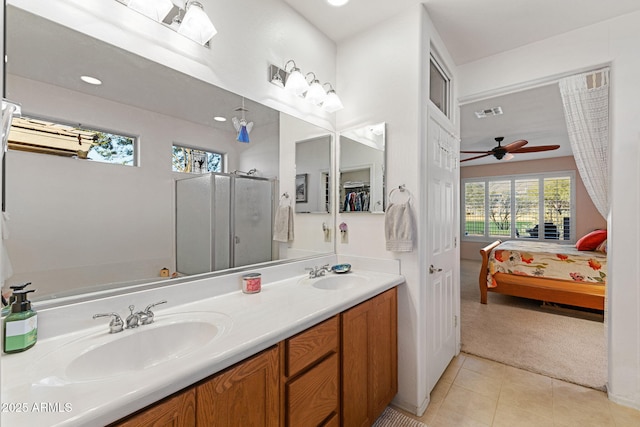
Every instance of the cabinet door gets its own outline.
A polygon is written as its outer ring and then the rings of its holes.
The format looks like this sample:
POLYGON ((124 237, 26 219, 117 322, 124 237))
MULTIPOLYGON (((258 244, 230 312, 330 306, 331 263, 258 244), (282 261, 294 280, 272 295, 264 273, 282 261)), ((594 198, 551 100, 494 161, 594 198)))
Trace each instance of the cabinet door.
POLYGON ((112 427, 191 427, 196 426, 196 411, 195 407, 196 395, 195 388, 181 392, 134 415, 125 420, 112 425, 112 427))
POLYGON ((318 426, 325 420, 337 414, 339 410, 339 362, 337 354, 333 354, 315 366, 307 372, 286 384, 286 426, 318 426))
POLYGON ((343 313, 342 326, 342 355, 343 359, 342 374, 342 387, 343 391, 342 408, 343 425, 356 427, 365 426, 371 426, 373 422, 370 417, 368 390, 369 386, 369 353, 367 349, 369 348, 368 326, 371 313, 369 303, 365 302, 343 313))
POLYGON ((224 371, 201 385, 197 386, 197 425, 204 427, 235 427, 239 426, 248 427, 277 427, 279 423, 279 364, 278 347, 265 351, 224 371))
POLYGON ((397 290, 394 288, 343 313, 342 336, 343 365, 342 370, 343 391, 342 410, 342 424, 346 426, 371 426, 397 393, 397 290))
POLYGON ((371 322, 369 330, 370 354, 370 397, 372 405, 372 416, 375 421, 398 392, 397 378, 397 289, 393 288, 370 301, 372 314, 369 318, 371 322))

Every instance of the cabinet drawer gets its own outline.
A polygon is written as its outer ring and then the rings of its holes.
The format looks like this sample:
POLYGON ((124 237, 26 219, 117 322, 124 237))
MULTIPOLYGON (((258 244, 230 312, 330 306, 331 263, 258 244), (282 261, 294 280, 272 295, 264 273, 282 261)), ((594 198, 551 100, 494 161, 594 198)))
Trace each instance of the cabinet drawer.
POLYGON ((285 362, 285 376, 290 377, 296 374, 331 352, 336 352, 338 348, 339 336, 339 316, 334 317, 295 336, 286 340, 285 347, 286 351, 285 362))
POLYGON ((293 426, 317 426, 332 415, 339 414, 339 362, 338 357, 336 352, 310 370, 286 385, 286 414, 287 418, 286 425, 293 426))

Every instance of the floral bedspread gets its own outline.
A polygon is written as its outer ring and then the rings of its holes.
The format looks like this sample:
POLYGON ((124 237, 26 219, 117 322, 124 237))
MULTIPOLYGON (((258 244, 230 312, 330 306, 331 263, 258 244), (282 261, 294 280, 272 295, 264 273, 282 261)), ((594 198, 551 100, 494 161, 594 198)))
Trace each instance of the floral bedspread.
POLYGON ((499 272, 526 276, 545 277, 580 282, 606 285, 606 254, 592 251, 579 251, 572 245, 554 243, 513 240, 502 243, 493 250, 489 257, 488 270, 488 287, 496 287, 497 285, 492 275, 499 272))

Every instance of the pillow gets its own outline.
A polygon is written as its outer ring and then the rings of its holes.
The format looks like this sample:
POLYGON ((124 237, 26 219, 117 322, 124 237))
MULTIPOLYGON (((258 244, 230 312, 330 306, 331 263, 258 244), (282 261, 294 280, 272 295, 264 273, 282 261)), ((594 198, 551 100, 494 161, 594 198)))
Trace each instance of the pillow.
POLYGON ((607 239, 605 239, 601 244, 596 247, 595 251, 605 253, 606 255, 607 251, 607 239))
POLYGON ((595 230, 582 237, 576 244, 576 248, 581 251, 592 251, 596 249, 603 241, 607 239, 607 230, 595 230))

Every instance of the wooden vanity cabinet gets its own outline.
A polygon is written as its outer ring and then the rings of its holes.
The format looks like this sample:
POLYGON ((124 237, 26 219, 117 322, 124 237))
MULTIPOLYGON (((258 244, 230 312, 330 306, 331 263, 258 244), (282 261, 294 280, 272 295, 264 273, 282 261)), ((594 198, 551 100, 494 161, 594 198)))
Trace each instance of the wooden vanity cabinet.
POLYGON ((279 343, 272 347, 128 417, 115 423, 110 427, 214 427, 218 426, 305 427, 371 426, 397 392, 397 289, 393 288, 344 312, 279 343))
POLYGON ((397 289, 393 288, 343 313, 342 314, 342 426, 371 426, 394 397, 398 390, 397 379, 397 289))
POLYGON ((196 426, 196 392, 193 387, 177 393, 165 399, 142 411, 116 423, 111 425, 111 427, 189 427, 196 426))
POLYGON ((208 427, 258 426, 271 427, 278 427, 280 418, 279 407, 279 347, 273 347, 245 361, 241 362, 203 382, 196 386, 197 426, 208 427))
POLYGON ((330 425, 331 420, 339 420, 340 408, 340 350, 339 346, 340 322, 339 316, 335 316, 285 341, 282 344, 281 358, 283 367, 281 400, 283 413, 282 426, 325 426, 330 425))

